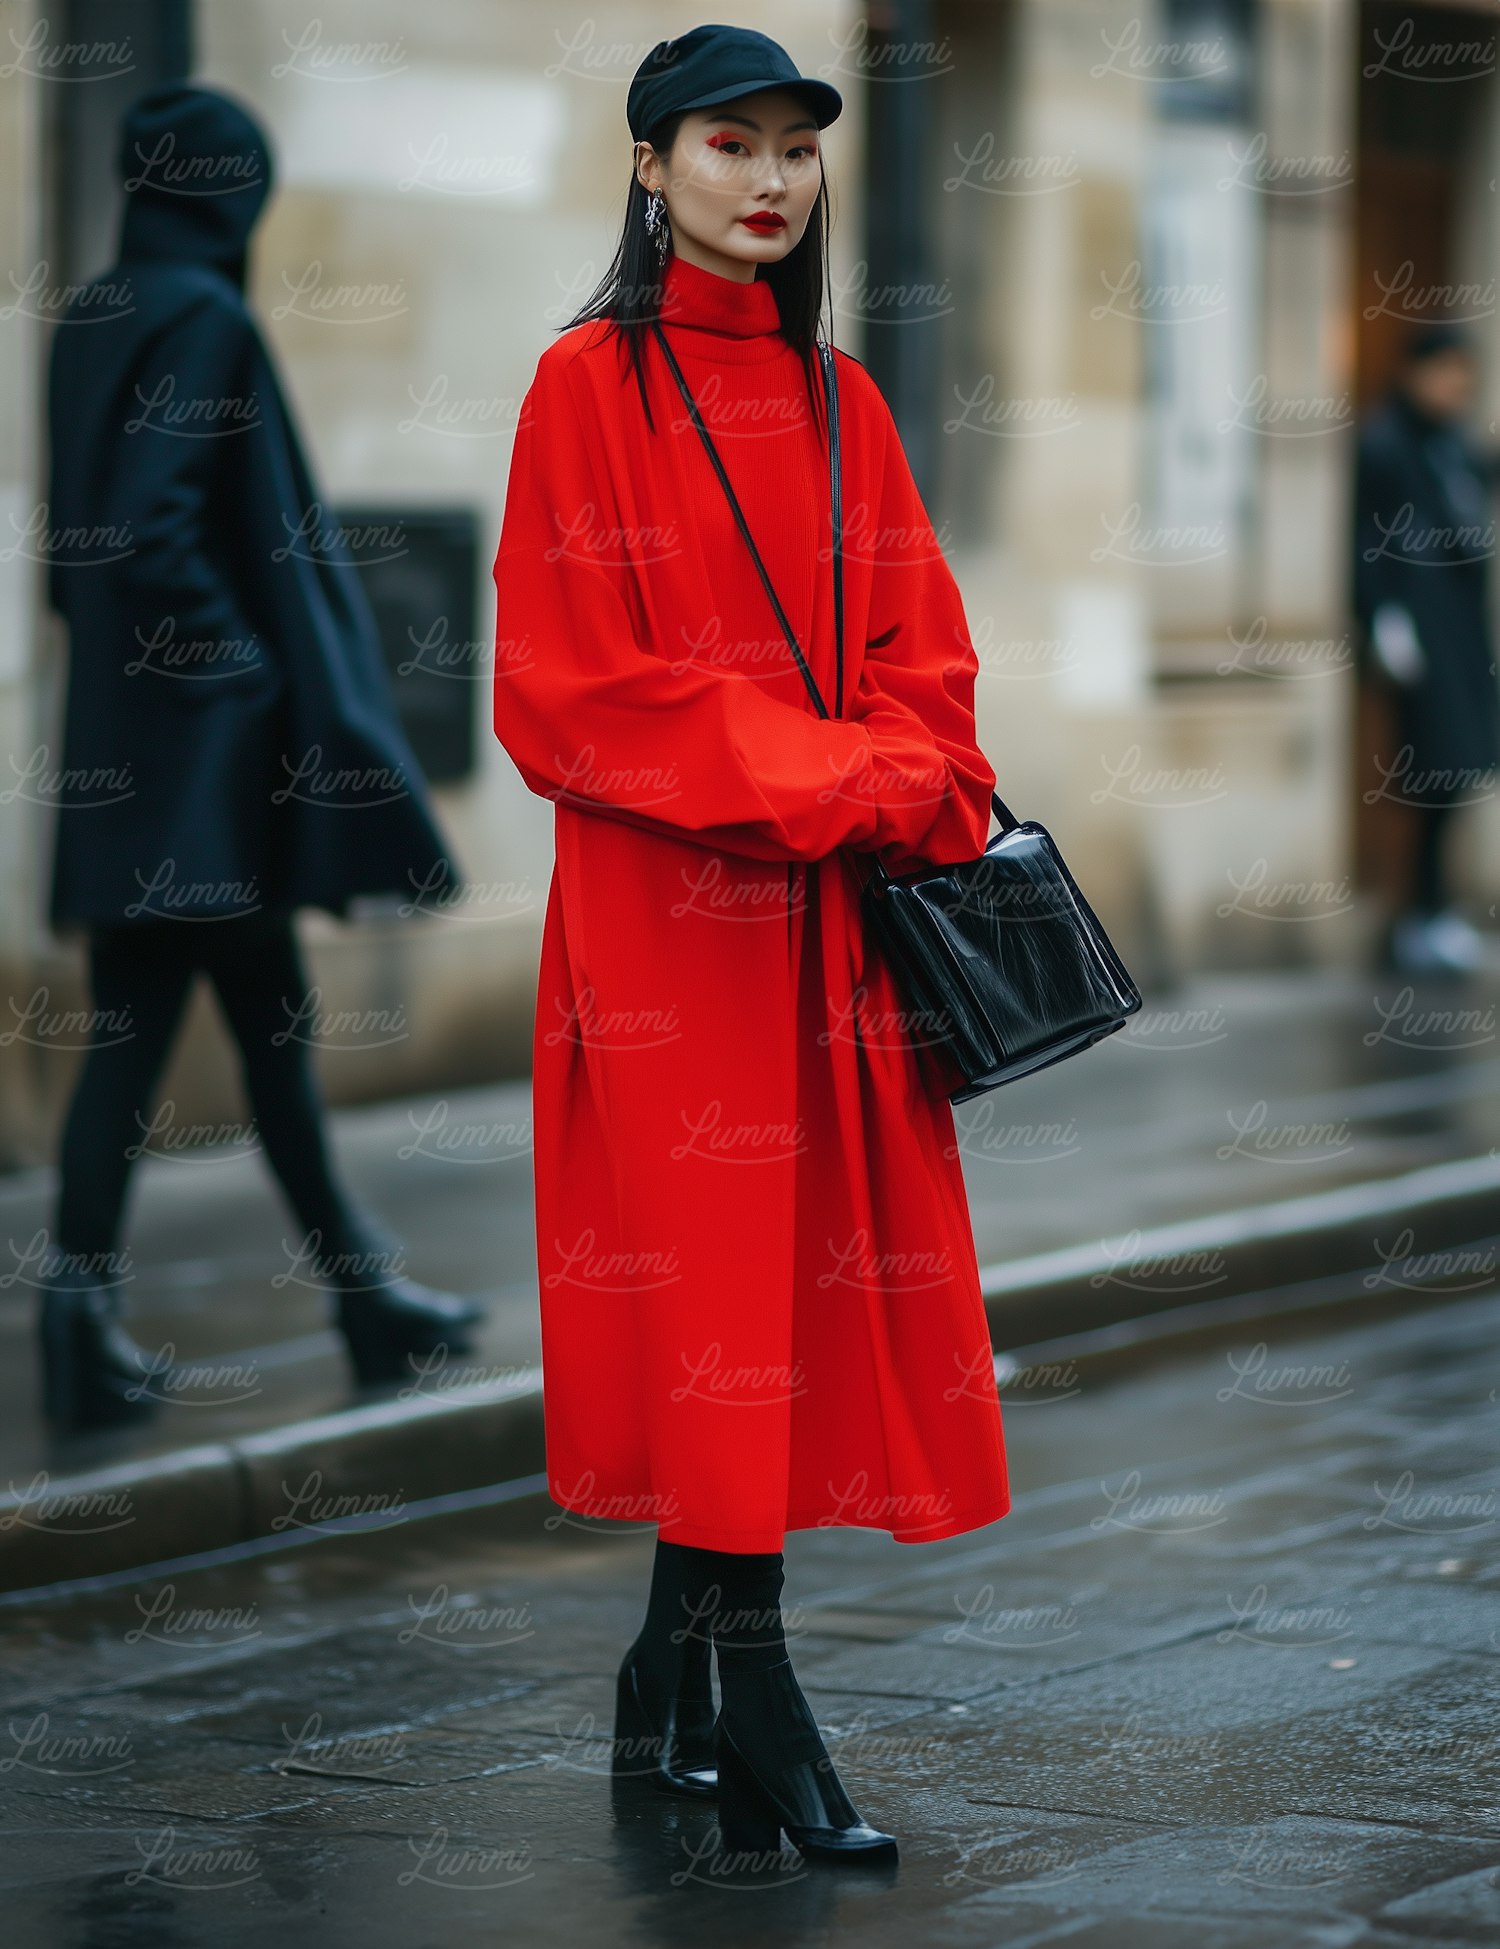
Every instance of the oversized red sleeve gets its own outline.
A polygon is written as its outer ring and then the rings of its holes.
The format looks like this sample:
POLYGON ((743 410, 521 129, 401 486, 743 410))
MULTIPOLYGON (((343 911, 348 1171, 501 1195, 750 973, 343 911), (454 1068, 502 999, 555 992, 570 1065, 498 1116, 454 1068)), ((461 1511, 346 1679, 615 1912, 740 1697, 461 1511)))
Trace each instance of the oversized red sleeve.
POLYGON ((885 425, 884 456, 875 499, 857 502, 846 515, 845 552, 864 552, 873 565, 863 670, 847 714, 870 733, 875 755, 870 784, 878 810, 874 845, 891 874, 970 859, 982 852, 990 822, 995 773, 977 743, 974 697, 978 664, 959 591, 917 489, 894 420, 876 385, 860 368, 858 382, 868 389, 870 408, 885 425))
POLYGON ((493 729, 532 792, 640 827, 760 860, 817 860, 841 846, 870 846, 878 817, 869 784, 872 738, 853 721, 828 720, 769 696, 750 675, 700 665, 674 666, 640 646, 626 600, 620 538, 612 532, 612 500, 596 466, 565 361, 543 357, 520 413, 494 574, 498 596, 493 729), (609 531, 608 549, 589 538, 609 531))

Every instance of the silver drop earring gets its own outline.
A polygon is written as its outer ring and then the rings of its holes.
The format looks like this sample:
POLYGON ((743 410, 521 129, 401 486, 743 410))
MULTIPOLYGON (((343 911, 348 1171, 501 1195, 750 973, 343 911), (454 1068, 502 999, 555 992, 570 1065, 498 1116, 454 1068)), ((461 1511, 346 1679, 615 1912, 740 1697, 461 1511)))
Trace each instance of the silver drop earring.
POLYGON ((658 188, 649 194, 646 204, 644 222, 648 236, 655 239, 659 264, 665 263, 669 234, 669 226, 663 192, 658 188))

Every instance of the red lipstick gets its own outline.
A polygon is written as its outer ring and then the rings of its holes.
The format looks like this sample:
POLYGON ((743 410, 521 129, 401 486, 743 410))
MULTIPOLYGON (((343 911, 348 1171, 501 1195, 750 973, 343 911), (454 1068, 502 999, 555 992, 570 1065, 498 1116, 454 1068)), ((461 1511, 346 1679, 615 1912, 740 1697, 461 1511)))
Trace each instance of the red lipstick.
POLYGON ((777 212, 759 212, 751 216, 740 220, 748 228, 770 234, 786 228, 786 219, 777 212))

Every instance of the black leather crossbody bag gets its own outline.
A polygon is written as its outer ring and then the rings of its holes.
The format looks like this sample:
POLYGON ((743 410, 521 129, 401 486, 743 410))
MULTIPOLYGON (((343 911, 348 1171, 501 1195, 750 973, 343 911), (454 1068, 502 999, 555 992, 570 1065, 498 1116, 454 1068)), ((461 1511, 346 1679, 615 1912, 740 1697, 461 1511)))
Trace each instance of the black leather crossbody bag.
MULTIPOLYGON (((1141 995, 1046 829, 1036 821, 1018 821, 995 791, 991 798, 1002 828, 971 861, 891 877, 873 853, 862 884, 861 907, 922 1027, 912 1041, 936 1054, 941 1088, 958 1103, 1077 1053, 1119 1029, 1142 1004, 1141 995)), ((818 715, 830 715, 762 562, 730 482, 661 326, 652 325, 755 564, 818 715)), ((837 377, 831 348, 818 340, 828 418, 833 544, 838 716, 843 702, 842 512, 837 377)))

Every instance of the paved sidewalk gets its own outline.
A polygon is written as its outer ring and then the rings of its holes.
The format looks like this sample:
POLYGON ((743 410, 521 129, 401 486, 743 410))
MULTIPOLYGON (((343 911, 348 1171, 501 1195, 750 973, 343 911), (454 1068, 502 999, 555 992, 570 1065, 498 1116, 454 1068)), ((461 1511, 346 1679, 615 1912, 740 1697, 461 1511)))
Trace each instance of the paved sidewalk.
POLYGON ((1500 1304, 1491 1269, 1485 1290, 1329 1332, 1254 1329, 1132 1375, 1086 1365, 1008 1421, 1016 1507, 989 1529, 919 1549, 853 1529, 790 1536, 786 1609, 796 1663, 857 1806, 901 1837, 901 1864, 889 1872, 809 1865, 788 1848, 776 1865, 715 1867, 711 1812, 611 1784, 606 1765, 614 1667, 640 1619, 651 1533, 586 1528, 538 1497, 415 1523, 392 1504, 365 1532, 67 1598, 0 1600, 6 1639, 0 1887, 14 1949, 171 1942, 463 1949, 469 1943, 789 1941, 951 1949, 1413 1949, 1420 1943, 1491 1944, 1500 1936, 1500 1567, 1496 1557, 1500 1304))
MULTIPOLYGON (((997 1348, 1295 1277, 1340 1271, 1500 1228, 1500 978, 1425 982, 1313 971, 1203 978, 1149 1005, 1123 1032, 1083 1057, 959 1108, 956 1119, 997 1348)), ((378 1396, 356 1394, 321 1290, 295 1265, 292 1228, 259 1151, 145 1160, 136 1170, 129 1235, 133 1329, 145 1345, 184 1370, 147 1428, 54 1442, 35 1411, 34 1246, 52 1220, 52 1173, 35 1171, 0 1185, 0 1589, 234 1540, 268 1521, 260 1477, 284 1475, 289 1455, 357 1484, 367 1460, 406 1470, 403 1445, 425 1451, 424 1493, 460 1488, 541 1466, 529 1083, 335 1114, 333 1143, 356 1192, 405 1239, 414 1276, 489 1299, 491 1312, 476 1356, 378 1396), (134 1497, 132 1524, 67 1554, 60 1524, 39 1544, 25 1498, 100 1474, 134 1497)))

